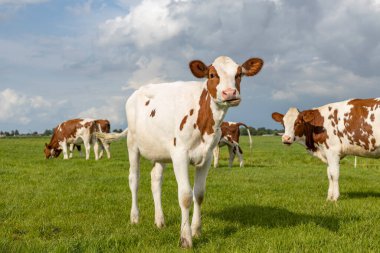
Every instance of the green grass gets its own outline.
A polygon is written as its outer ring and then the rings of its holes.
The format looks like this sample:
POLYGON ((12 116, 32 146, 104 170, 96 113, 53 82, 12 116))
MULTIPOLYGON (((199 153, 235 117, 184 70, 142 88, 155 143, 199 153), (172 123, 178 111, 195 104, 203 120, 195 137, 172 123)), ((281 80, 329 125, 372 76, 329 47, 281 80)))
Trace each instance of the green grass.
MULTIPOLYGON (((207 181, 207 191, 202 209, 203 235, 194 241, 193 251, 208 252, 281 252, 287 251, 308 252, 380 252, 380 161, 360 158, 358 168, 353 169, 353 157, 342 160, 340 183, 341 197, 337 205, 326 203, 327 186, 326 165, 312 157, 299 144, 288 147, 281 145, 279 137, 254 137, 254 146, 251 160, 249 156, 247 137, 242 139, 246 167, 241 169, 236 160, 233 168, 228 168, 227 149, 222 149, 220 168, 211 169, 207 181)), ((44 160, 43 147, 48 138, 0 138, 0 252, 164 252, 183 251, 179 246, 180 210, 177 200, 177 188, 171 165, 166 169, 163 186, 163 206, 167 225, 161 231, 154 226, 154 208, 150 188, 150 162, 143 159, 139 192, 140 224, 134 225, 129 224, 130 196, 128 184, 128 164, 125 140, 111 144, 112 159, 92 160, 87 161, 76 152, 72 160, 52 159, 44 160)))

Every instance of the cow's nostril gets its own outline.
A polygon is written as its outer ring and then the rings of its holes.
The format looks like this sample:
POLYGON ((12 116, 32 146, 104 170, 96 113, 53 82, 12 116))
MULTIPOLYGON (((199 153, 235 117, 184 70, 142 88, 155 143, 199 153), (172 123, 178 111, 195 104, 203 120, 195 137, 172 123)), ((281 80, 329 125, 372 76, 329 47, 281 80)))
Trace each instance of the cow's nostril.
POLYGON ((233 95, 236 95, 236 90, 234 90, 233 95))

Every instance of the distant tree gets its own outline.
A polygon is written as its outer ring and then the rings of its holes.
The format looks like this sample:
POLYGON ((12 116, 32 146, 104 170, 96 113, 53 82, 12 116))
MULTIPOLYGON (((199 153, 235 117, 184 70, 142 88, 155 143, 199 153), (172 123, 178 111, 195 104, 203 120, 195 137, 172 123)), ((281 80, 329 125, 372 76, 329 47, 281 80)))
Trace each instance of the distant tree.
POLYGON ((120 129, 114 129, 113 132, 116 133, 120 133, 124 130, 120 129))
POLYGON ((46 129, 43 133, 42 135, 47 136, 49 136, 53 134, 53 130, 49 129, 46 129))
POLYGON ((14 133, 15 136, 19 136, 20 134, 18 130, 16 129, 14 133))

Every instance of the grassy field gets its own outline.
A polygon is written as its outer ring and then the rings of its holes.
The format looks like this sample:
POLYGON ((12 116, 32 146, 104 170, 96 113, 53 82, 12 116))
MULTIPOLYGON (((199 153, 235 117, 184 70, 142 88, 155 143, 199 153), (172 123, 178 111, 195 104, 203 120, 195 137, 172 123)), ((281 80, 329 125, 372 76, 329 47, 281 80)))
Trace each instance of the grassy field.
MULTIPOLYGON (((252 160, 248 158, 247 138, 243 138, 246 167, 241 169, 236 160, 233 168, 227 168, 227 149, 223 149, 219 168, 210 170, 207 182, 207 190, 203 207, 203 235, 194 241, 193 251, 206 252, 282 252, 286 251, 309 252, 380 252, 380 161, 358 158, 358 168, 353 168, 353 157, 342 160, 340 183, 341 197, 337 205, 326 203, 327 186, 326 167, 322 162, 308 155, 301 146, 284 147, 278 137, 254 137, 252 160)), ((0 252, 163 252, 184 251, 179 248, 180 209, 177 200, 177 188, 171 165, 166 169, 163 186, 163 206, 167 225, 161 231, 154 226, 154 208, 150 188, 150 162, 143 160, 139 193, 140 225, 129 224, 130 196, 128 184, 128 166, 125 140, 111 144, 112 158, 98 161, 86 161, 76 153, 73 159, 66 161, 59 159, 44 160, 43 147, 48 138, 10 138, 0 140, 0 252)))

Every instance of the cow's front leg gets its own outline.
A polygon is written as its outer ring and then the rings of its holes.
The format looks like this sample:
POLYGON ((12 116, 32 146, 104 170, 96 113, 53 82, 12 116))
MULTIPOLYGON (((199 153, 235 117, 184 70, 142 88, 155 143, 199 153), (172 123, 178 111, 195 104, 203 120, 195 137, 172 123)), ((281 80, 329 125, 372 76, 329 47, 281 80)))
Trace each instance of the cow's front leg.
POLYGON ((155 223, 158 228, 160 228, 164 227, 164 215, 162 210, 161 197, 161 191, 163 175, 164 168, 165 165, 161 163, 155 163, 155 164, 151 172, 151 188, 154 200, 155 208, 155 223))
POLYGON ((63 159, 68 159, 68 155, 67 148, 68 150, 67 146, 67 142, 65 141, 64 141, 59 145, 61 145, 63 154, 63 159))
POLYGON ((197 167, 195 172, 194 185, 194 207, 191 227, 192 229, 192 234, 195 238, 196 237, 200 236, 201 232, 201 205, 203 201, 205 192, 206 180, 206 179, 211 162, 211 156, 208 163, 207 161, 202 167, 197 167))
POLYGON ((329 157, 327 157, 328 165, 327 170, 327 174, 329 182, 328 194, 327 199, 329 201, 336 201, 339 197, 340 193, 339 192, 339 182, 338 184, 339 176, 339 171, 340 167, 339 162, 340 161, 339 157, 333 156, 329 157))
POLYGON ((129 146, 132 141, 128 140, 128 149, 130 166, 129 173, 129 186, 131 191, 132 199, 132 203, 130 215, 130 219, 132 224, 137 224, 139 221, 139 217, 138 200, 137 198, 139 182, 140 172, 140 165, 139 160, 140 156, 139 151, 135 148, 131 146, 133 145, 129 146))
POLYGON ((185 248, 192 248, 192 243, 191 230, 189 218, 189 210, 192 203, 193 193, 190 185, 188 169, 189 164, 189 160, 187 155, 185 152, 181 154, 174 154, 172 158, 174 170, 178 186, 178 198, 182 216, 181 225, 181 246, 185 248))

